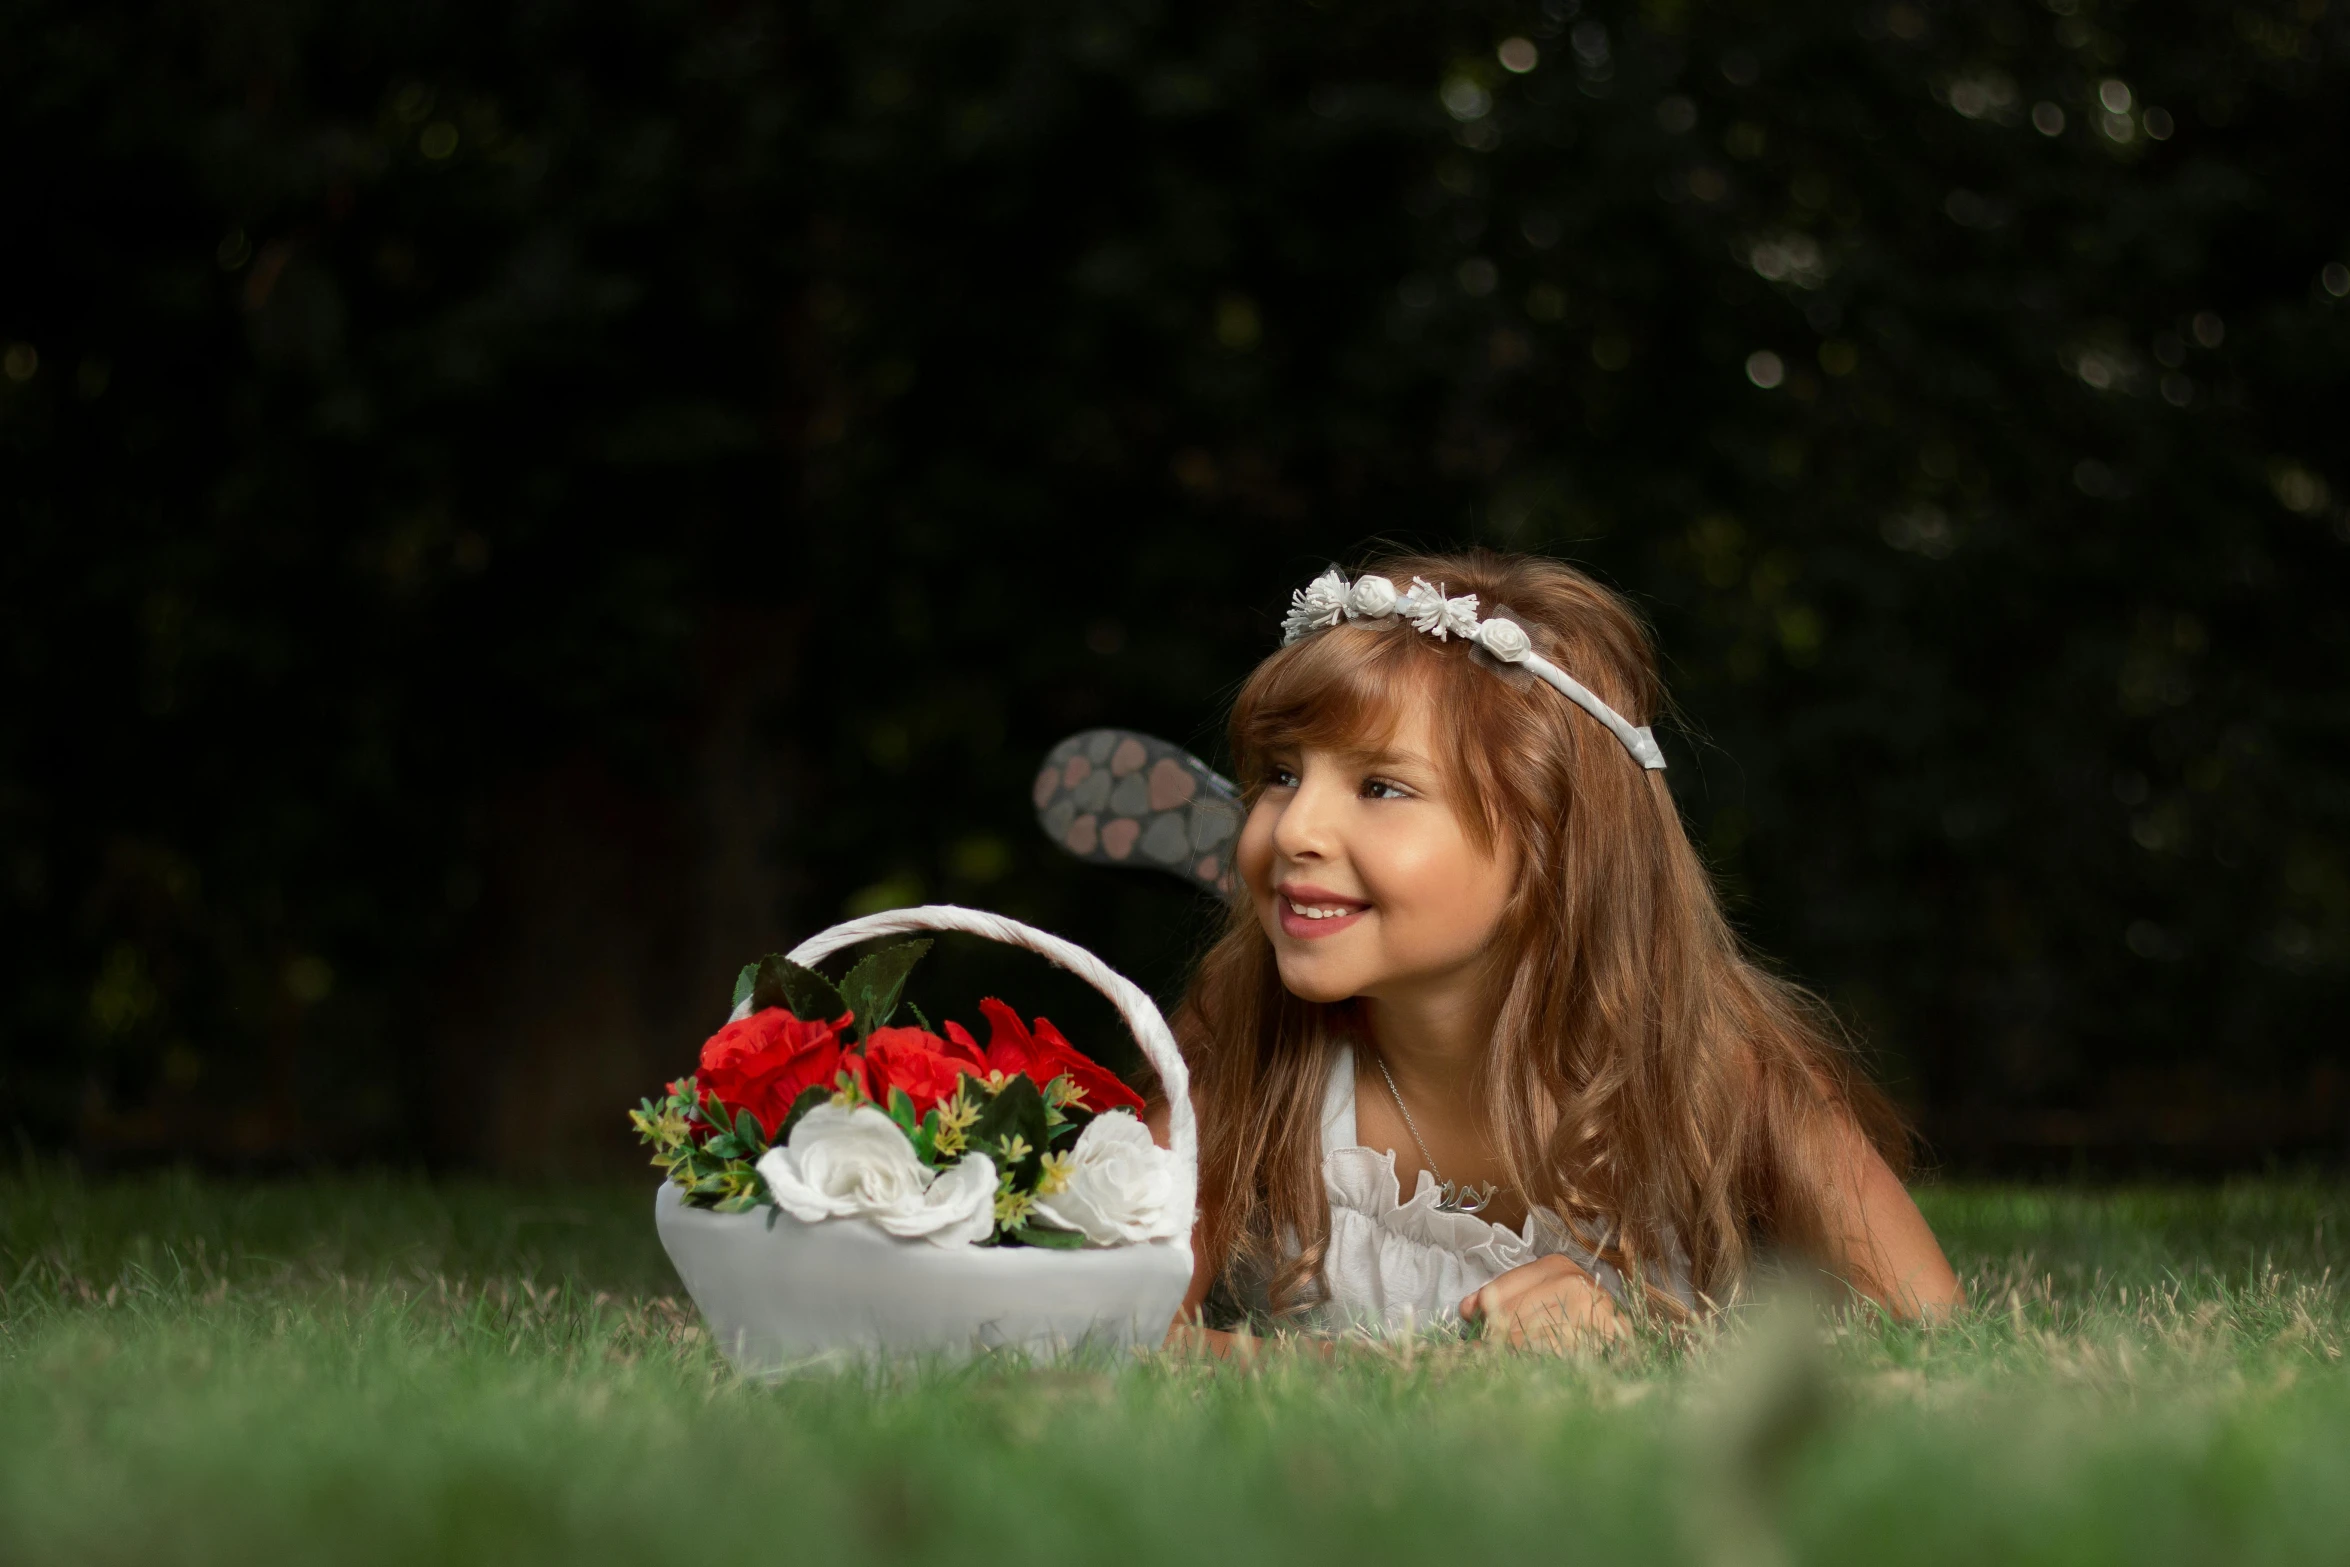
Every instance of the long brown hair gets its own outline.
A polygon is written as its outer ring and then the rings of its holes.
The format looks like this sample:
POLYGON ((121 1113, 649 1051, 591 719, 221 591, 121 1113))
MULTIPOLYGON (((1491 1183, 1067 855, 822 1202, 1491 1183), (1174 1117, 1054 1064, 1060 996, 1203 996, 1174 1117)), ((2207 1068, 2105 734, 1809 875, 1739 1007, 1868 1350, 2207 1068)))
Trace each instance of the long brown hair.
MULTIPOLYGON (((1439 748, 1475 843, 1513 847, 1522 870, 1489 957, 1498 1017, 1478 1087, 1491 1143, 1515 1189, 1587 1237, 1609 1236, 1606 1253, 1636 1279, 1681 1252, 1697 1290, 1719 1298, 1762 1242, 1823 1255, 1834 1234, 1839 1152, 1856 1123, 1901 1171, 1907 1140, 1889 1105, 1858 1070, 1824 1006, 1753 963, 1723 916, 1709 874, 1688 840, 1662 772, 1644 771, 1609 731, 1550 688, 1458 641, 1440 642, 1390 619, 1324 629, 1266 658, 1240 690, 1230 722, 1233 749, 1252 808, 1275 750, 1377 746, 1415 684, 1433 695, 1439 748)), ((1313 1300, 1329 1226, 1320 1170, 1320 1110, 1333 1050, 1361 1028, 1353 1003, 1308 1004, 1282 987, 1269 942, 1244 900, 1201 963, 1176 1020, 1198 1101, 1205 1225, 1197 1243, 1221 1267, 1245 1260, 1268 1273, 1276 1310, 1313 1300)), ((1479 551, 1380 558, 1363 569, 1404 586, 1419 576, 1522 623, 1541 653, 1637 724, 1652 722, 1664 697, 1643 623, 1622 598, 1558 561, 1479 551)))

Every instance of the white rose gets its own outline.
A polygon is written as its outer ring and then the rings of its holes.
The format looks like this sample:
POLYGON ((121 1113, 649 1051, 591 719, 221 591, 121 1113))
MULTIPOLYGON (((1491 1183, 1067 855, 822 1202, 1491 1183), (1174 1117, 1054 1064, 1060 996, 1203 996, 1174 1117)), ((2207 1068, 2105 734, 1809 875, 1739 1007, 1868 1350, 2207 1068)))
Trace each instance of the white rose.
POLYGON ((989 1156, 969 1152, 955 1164, 938 1173, 926 1193, 923 1209, 909 1220, 876 1215, 874 1221, 897 1235, 918 1235, 941 1247, 976 1245, 994 1232, 998 1173, 989 1156))
POLYGON ((1512 621, 1499 618, 1488 618, 1481 623, 1476 636, 1487 653, 1498 660, 1513 664, 1522 662, 1532 651, 1531 639, 1523 627, 1512 621))
POLYGON ((1367 576, 1353 583, 1344 609, 1350 618, 1377 619, 1394 614, 1400 595, 1391 580, 1380 576, 1367 576))
POLYGON ((902 1129, 887 1115, 868 1104, 849 1108, 824 1103, 810 1110, 795 1126, 786 1144, 765 1153, 756 1166, 779 1208, 808 1223, 836 1217, 863 1217, 894 1235, 925 1238, 940 1246, 967 1245, 985 1238, 992 1228, 996 1175, 990 1159, 974 1154, 937 1176, 920 1162, 902 1129))
POLYGON ((1049 1199, 1038 1200, 1035 1212, 1047 1223, 1084 1234, 1092 1244, 1108 1246, 1184 1235, 1191 1217, 1189 1187, 1173 1154, 1156 1146, 1147 1128, 1128 1110, 1112 1110, 1099 1115, 1079 1134, 1066 1185, 1049 1199))

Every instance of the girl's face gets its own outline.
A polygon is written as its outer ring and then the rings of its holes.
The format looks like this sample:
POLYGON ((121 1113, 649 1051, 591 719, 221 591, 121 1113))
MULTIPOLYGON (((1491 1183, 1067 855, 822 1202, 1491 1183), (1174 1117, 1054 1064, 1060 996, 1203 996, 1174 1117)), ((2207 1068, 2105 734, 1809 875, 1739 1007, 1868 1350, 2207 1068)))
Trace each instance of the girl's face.
POLYGON ((1477 981, 1479 959, 1497 931, 1515 878, 1515 856, 1502 846, 1491 852, 1476 848, 1436 763, 1429 697, 1416 691, 1389 742, 1370 755, 1311 749, 1273 755, 1271 776, 1241 834, 1236 859, 1261 924, 1271 942, 1284 986, 1307 1002, 1330 1003, 1357 997, 1402 1001, 1409 995, 1477 981))

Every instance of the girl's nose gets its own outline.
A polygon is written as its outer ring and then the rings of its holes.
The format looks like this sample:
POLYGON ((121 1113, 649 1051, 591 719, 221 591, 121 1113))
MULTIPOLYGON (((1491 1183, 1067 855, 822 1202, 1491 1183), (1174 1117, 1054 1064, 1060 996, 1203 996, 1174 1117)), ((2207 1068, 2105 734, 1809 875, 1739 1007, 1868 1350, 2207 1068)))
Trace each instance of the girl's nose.
POLYGON ((1291 860, 1330 857, 1335 841, 1332 801, 1327 785, 1317 787, 1317 781, 1310 776, 1299 787, 1275 822, 1272 845, 1281 857, 1291 860))

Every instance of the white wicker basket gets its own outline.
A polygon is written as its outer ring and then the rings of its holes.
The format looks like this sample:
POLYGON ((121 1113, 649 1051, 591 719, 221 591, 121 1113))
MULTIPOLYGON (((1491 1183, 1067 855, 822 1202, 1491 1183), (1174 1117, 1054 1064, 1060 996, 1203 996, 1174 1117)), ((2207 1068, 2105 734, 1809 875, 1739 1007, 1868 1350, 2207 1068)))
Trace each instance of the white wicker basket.
MULTIPOLYGON (((770 1207, 733 1215, 686 1207, 675 1187, 664 1181, 655 1200, 656 1223, 666 1251, 723 1352, 744 1375, 772 1376, 811 1364, 876 1355, 925 1355, 953 1359, 1004 1348, 1050 1359, 1078 1350, 1126 1353, 1162 1342, 1191 1280, 1190 1237, 1086 1251, 938 1246, 892 1236, 862 1218, 805 1223, 770 1207)), ((1197 1137, 1186 1069, 1169 1028, 1148 994, 1075 945, 1004 917, 951 906, 926 906, 871 915, 836 926, 802 943, 789 957, 807 966, 863 939, 921 931, 961 931, 1026 948, 1079 975, 1113 1002, 1160 1078, 1170 1112, 1170 1148, 1182 1167, 1187 1191, 1196 1191, 1197 1137)))

